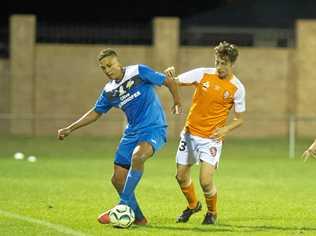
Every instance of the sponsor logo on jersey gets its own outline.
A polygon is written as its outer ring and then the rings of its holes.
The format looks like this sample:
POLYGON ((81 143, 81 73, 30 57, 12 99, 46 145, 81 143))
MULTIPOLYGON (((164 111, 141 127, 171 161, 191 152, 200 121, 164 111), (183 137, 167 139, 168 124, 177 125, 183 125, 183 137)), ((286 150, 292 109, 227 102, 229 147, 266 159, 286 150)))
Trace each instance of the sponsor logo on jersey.
POLYGON ((142 81, 139 77, 138 75, 137 75, 133 77, 121 84, 116 87, 115 82, 116 81, 112 81, 107 87, 106 85, 105 91, 110 101, 111 101, 119 97, 121 101, 124 100, 126 96, 129 96, 129 93, 132 88, 141 83, 142 83, 142 81), (114 86, 116 88, 110 88, 114 86), (121 98, 124 97, 123 99, 121 98))
POLYGON ((227 91, 225 91, 223 97, 224 95, 224 99, 227 99, 231 97, 229 96, 231 96, 229 91, 225 90, 227 91))
POLYGON ((128 91, 125 90, 123 84, 121 87, 120 85, 118 92, 119 90, 119 95, 117 96, 121 96, 123 95, 128 91))
POLYGON ((209 82, 205 82, 203 84, 202 82, 202 87, 205 91, 206 90, 209 88, 209 82))
POLYGON ((133 100, 139 96, 141 95, 140 91, 138 91, 130 95, 129 92, 126 96, 120 97, 121 102, 120 102, 118 106, 120 107, 118 108, 122 108, 124 105, 133 100))
POLYGON ((135 80, 129 80, 126 85, 126 88, 129 89, 133 86, 135 82, 133 81, 135 80))

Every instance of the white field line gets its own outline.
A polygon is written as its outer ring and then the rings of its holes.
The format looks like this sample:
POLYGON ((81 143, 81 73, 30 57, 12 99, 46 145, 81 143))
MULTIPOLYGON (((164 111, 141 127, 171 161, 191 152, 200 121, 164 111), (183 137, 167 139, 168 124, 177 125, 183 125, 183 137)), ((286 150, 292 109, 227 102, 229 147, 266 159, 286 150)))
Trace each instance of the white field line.
POLYGON ((12 218, 23 221, 28 222, 34 224, 45 226, 45 227, 53 229, 59 232, 63 233, 67 235, 78 236, 87 236, 87 235, 79 231, 76 231, 70 228, 68 228, 62 225, 55 224, 45 221, 29 217, 20 215, 13 213, 5 211, 4 211, 0 209, 0 215, 2 215, 8 218, 12 218))

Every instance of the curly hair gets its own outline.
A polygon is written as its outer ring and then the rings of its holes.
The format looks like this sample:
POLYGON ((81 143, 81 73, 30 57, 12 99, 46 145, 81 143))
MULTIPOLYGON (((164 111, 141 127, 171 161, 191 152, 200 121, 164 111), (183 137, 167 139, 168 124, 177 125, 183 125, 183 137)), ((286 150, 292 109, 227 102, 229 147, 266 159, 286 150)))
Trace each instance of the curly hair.
POLYGON ((232 64, 236 61, 239 54, 237 47, 233 44, 231 44, 225 41, 221 42, 213 49, 215 49, 215 53, 221 58, 225 59, 226 60, 228 59, 232 64))
POLYGON ((98 56, 97 57, 98 61, 100 61, 104 58, 109 56, 113 56, 117 57, 118 56, 117 52, 113 49, 109 48, 108 48, 101 50, 98 56))

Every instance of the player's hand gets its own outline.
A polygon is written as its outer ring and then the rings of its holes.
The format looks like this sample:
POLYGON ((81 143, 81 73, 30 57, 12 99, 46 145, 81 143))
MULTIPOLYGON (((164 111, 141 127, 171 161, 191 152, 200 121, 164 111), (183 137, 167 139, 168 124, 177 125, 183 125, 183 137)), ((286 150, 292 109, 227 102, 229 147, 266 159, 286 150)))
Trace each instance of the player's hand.
POLYGON ((216 128, 214 132, 210 137, 212 139, 220 140, 221 139, 229 132, 229 129, 226 127, 222 127, 220 128, 216 128))
POLYGON ((310 156, 311 156, 316 159, 316 139, 313 144, 302 154, 301 158, 305 159, 304 160, 304 162, 306 162, 310 156))
POLYGON ((172 79, 175 79, 176 73, 175 75, 175 70, 174 66, 173 66, 166 68, 164 71, 164 72, 166 75, 167 76, 172 79))
POLYGON ((71 130, 68 128, 63 128, 58 130, 57 138, 60 140, 62 140, 66 137, 71 133, 71 130))
POLYGON ((181 115, 182 113, 182 107, 180 103, 175 103, 172 107, 171 109, 173 114, 177 115, 181 115))

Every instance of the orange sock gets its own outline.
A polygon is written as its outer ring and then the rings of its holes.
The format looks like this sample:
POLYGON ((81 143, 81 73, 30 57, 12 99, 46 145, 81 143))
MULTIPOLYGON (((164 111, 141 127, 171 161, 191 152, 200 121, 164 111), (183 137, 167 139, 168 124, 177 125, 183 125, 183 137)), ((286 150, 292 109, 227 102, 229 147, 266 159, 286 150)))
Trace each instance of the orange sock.
POLYGON ((184 195, 188 202, 188 207, 191 209, 195 208, 197 205, 197 197, 195 191, 195 189, 192 181, 191 184, 183 188, 181 186, 181 189, 184 195))
POLYGON ((215 193, 215 194, 211 196, 205 195, 205 200, 207 205, 208 211, 208 212, 214 214, 212 215, 216 215, 217 213, 216 207, 217 201, 217 193, 215 193))

